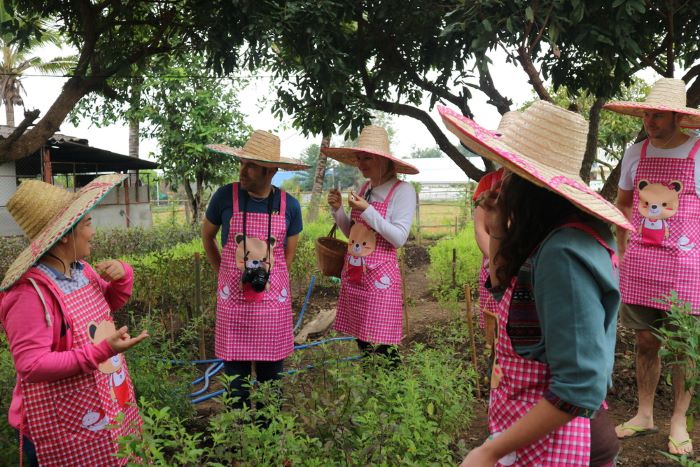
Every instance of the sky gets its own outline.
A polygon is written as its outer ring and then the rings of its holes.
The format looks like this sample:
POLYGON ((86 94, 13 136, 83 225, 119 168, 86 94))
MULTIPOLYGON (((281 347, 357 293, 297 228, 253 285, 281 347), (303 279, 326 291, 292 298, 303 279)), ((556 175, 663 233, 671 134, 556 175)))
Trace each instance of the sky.
MULTIPOLYGON (((304 136, 292 127, 290 117, 279 121, 271 113, 271 103, 260 103, 260 97, 273 95, 270 84, 270 78, 265 76, 252 79, 239 97, 242 105, 241 111, 247 116, 247 121, 252 127, 273 132, 281 138, 283 155, 290 157, 298 157, 311 144, 320 143, 321 135, 304 136)), ((104 128, 97 128, 88 121, 83 121, 76 128, 66 120, 61 126, 59 132, 72 136, 87 138, 90 145, 123 154, 128 154, 128 127, 124 124, 117 124, 104 128)), ((505 62, 505 58, 501 53, 493 56, 492 74, 497 88, 505 95, 513 100, 516 106, 532 98, 532 91, 522 70, 505 62)), ((392 123, 395 133, 392 142, 392 149, 397 156, 407 158, 414 147, 423 148, 435 146, 435 141, 422 123, 409 117, 395 116, 392 123)), ((23 96, 26 109, 39 109, 42 116, 59 95, 66 78, 51 76, 37 76, 30 70, 22 81, 27 94, 23 96)), ((494 107, 486 103, 486 96, 476 91, 474 97, 469 103, 477 121, 488 128, 496 128, 500 116, 494 107)), ((141 139, 140 157, 149 158, 149 153, 158 153, 157 141, 141 139)), ((47 47, 38 53, 46 59, 57 55, 62 52, 47 47)), ((16 110, 16 122, 22 121, 22 108, 16 110)), ((339 144, 343 141, 341 135, 335 135, 333 143, 339 144)), ((439 116, 434 108, 430 115, 439 123, 439 116)), ((451 140, 456 144, 457 138, 447 133, 451 140)), ((4 110, 0 115, 4 124, 4 110)), ((428 106, 423 104, 422 109, 428 110, 428 106)))
MULTIPOLYGON (((320 143, 321 135, 304 136, 291 126, 291 119, 287 117, 280 121, 271 113, 271 102, 261 104, 261 97, 274 96, 270 78, 265 76, 250 79, 249 85, 240 93, 241 110, 246 116, 247 121, 253 128, 270 131, 281 137, 283 156, 298 157, 311 144, 320 143)), ((510 98, 516 108, 535 96, 522 69, 506 62, 504 53, 499 50, 492 54, 491 71, 496 88, 506 97, 510 98)), ((88 139, 90 145, 123 154, 128 154, 128 127, 124 124, 117 124, 104 128, 98 128, 83 120, 76 128, 66 121, 61 126, 59 132, 69 135, 88 139)), ((433 147, 437 144, 422 123, 410 117, 394 116, 392 123, 395 132, 391 143, 393 153, 400 158, 408 158, 413 148, 433 147)), ((43 115, 58 96, 66 78, 51 76, 34 76, 33 71, 22 81, 27 94, 23 98, 27 109, 39 109, 43 115)), ((477 122, 487 128, 496 128, 500 117, 495 107, 486 103, 487 97, 477 90, 469 103, 477 122)), ((141 139, 140 158, 154 159, 148 154, 159 152, 156 140, 141 139)), ((44 59, 71 52, 48 47, 38 52, 44 59)), ((651 73, 646 72, 641 77, 652 83, 657 78, 651 73)), ((436 122, 441 122, 437 110, 433 109, 430 114, 436 122)), ((341 144, 343 139, 341 135, 334 135, 332 144, 341 144)), ((16 109, 16 122, 21 121, 22 114, 21 109, 16 109)), ((446 131, 451 141, 457 144, 457 137, 446 131)), ((427 103, 420 107, 428 111, 427 103)), ((4 124, 4 109, 0 114, 4 124)))

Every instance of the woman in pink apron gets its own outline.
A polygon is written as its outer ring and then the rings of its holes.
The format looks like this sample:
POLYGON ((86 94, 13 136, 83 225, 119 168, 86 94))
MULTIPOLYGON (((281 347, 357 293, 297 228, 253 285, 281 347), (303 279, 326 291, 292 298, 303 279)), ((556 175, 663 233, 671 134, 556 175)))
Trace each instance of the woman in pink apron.
POLYGON ((342 208, 342 196, 338 190, 330 190, 328 201, 333 210, 334 219, 349 241, 344 267, 341 276, 341 287, 334 329, 357 338, 358 345, 364 353, 377 353, 390 356, 395 364, 398 360, 397 346, 403 337, 403 309, 402 280, 396 251, 408 240, 416 205, 416 193, 411 184, 397 180, 397 173, 416 174, 419 170, 391 155, 388 136, 385 129, 375 126, 367 126, 362 131, 355 148, 321 148, 324 154, 343 163, 357 166, 367 180, 357 194, 350 192, 348 201, 351 211, 349 217, 342 208))
POLYGON ((482 197, 491 239, 489 247, 492 267, 486 286, 498 300, 498 331, 489 405, 489 439, 463 459, 462 466, 612 466, 619 447, 612 424, 607 416, 604 399, 611 380, 615 346, 617 310, 620 302, 614 241, 608 227, 610 223, 629 230, 632 226, 617 209, 586 186, 578 175, 586 144, 587 123, 581 116, 539 100, 524 111, 518 121, 499 138, 487 133, 473 121, 445 108, 440 109, 444 122, 470 149, 503 165, 510 173, 503 178, 500 193, 491 191, 482 197))
POLYGON ((8 202, 7 209, 32 242, 9 268, 2 283, 0 297, 0 319, 7 334, 17 373, 17 379, 9 414, 10 425, 15 427, 31 465, 54 466, 83 465, 125 465, 130 459, 116 459, 118 437, 139 434, 141 424, 131 379, 122 353, 147 337, 146 330, 133 339, 125 326, 117 329, 110 315, 129 299, 133 283, 133 273, 129 265, 113 260, 102 261, 93 268, 82 259, 89 255, 95 230, 88 212, 125 176, 108 175, 99 177, 76 193, 70 193, 58 187, 36 180, 24 181, 8 202))
MULTIPOLYGON (((202 229, 202 236, 208 259, 218 272, 217 307, 215 334, 215 354, 223 360, 225 373, 234 378, 229 387, 229 394, 234 398, 233 406, 240 407, 249 404, 249 379, 255 366, 255 378, 259 383, 281 379, 285 359, 293 352, 293 329, 288 267, 293 259, 299 234, 302 230, 300 206, 298 202, 284 191, 272 186, 271 181, 277 169, 298 170, 308 167, 295 160, 280 156, 280 141, 278 137, 265 131, 256 130, 242 149, 230 148, 224 145, 212 145, 209 149, 241 159, 239 182, 223 186, 215 194, 208 208, 202 229), (221 226, 227 223, 222 232, 223 248, 220 252, 215 237, 221 226), (223 194, 227 199, 220 203, 223 194)), ((262 407, 257 404, 258 412, 262 407)))

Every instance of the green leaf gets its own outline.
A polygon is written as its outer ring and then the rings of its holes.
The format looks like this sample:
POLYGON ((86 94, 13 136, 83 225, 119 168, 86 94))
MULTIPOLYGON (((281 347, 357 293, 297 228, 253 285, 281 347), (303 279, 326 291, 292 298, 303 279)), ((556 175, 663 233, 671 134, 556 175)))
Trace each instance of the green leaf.
POLYGON ((525 11, 525 13, 526 17, 529 22, 533 22, 534 20, 534 13, 531 7, 529 6, 528 6, 525 11))

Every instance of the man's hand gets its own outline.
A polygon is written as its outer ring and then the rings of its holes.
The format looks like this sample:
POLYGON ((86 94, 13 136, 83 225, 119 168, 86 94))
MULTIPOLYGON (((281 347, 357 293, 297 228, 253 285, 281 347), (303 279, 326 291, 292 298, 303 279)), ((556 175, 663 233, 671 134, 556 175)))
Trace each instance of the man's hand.
POLYGON ((337 189, 330 189, 327 199, 328 203, 334 211, 340 209, 342 206, 342 196, 341 192, 337 189))
POLYGON ((139 343, 148 337, 149 337, 147 330, 143 330, 137 337, 132 338, 128 333, 128 326, 123 326, 106 339, 112 350, 118 353, 123 353, 139 343))
POLYGON ((357 195, 352 191, 350 191, 348 197, 348 203, 351 209, 355 209, 362 213, 369 207, 369 203, 363 198, 357 195))
POLYGON ((99 263, 94 266, 95 271, 105 280, 109 282, 113 281, 117 281, 123 278, 126 274, 123 265, 120 261, 111 259, 113 260, 106 260, 99 263))

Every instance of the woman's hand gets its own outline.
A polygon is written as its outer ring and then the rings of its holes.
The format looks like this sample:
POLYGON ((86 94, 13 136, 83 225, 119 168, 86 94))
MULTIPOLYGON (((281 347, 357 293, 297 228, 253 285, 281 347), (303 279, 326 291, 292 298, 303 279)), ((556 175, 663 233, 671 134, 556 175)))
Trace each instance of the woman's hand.
POLYGON ((118 353, 122 353, 141 342, 143 340, 149 337, 147 330, 143 330, 137 337, 132 338, 128 333, 128 326, 123 326, 106 339, 112 350, 118 353))
POLYGON ((330 206, 334 211, 340 209, 342 206, 342 196, 341 192, 337 189, 331 189, 328 194, 327 201, 330 206))
POLYGON ((369 207, 369 203, 363 198, 357 195, 352 191, 350 191, 348 197, 348 203, 351 209, 355 209, 361 213, 365 211, 369 207))
POLYGON ((117 281, 121 279, 126 275, 125 270, 121 262, 117 260, 106 260, 99 263, 94 266, 95 271, 105 280, 109 282, 113 281, 117 281))

